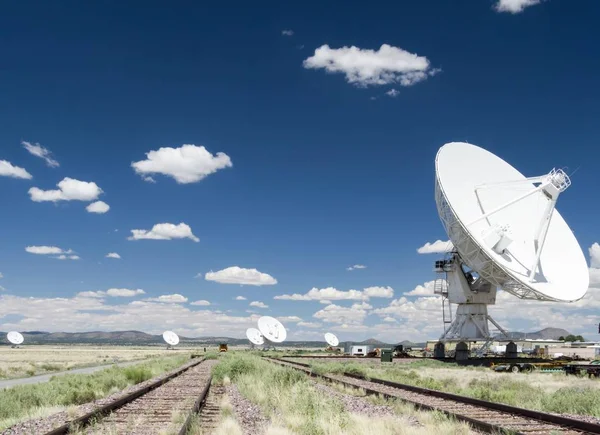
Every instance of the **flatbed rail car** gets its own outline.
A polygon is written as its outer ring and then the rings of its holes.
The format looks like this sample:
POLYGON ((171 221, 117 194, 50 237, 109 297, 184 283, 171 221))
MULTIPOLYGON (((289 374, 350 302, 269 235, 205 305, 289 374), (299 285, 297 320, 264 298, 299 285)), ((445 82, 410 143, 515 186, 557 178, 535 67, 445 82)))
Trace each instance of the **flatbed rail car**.
POLYGON ((565 374, 570 375, 586 375, 592 378, 596 377, 600 377, 600 360, 596 360, 588 364, 567 364, 564 368, 565 374))
POLYGON ((549 373, 564 372, 567 365, 567 362, 557 361, 550 361, 546 362, 515 362, 499 364, 492 364, 491 367, 495 372, 510 372, 514 373, 525 372, 525 373, 535 371, 549 373))

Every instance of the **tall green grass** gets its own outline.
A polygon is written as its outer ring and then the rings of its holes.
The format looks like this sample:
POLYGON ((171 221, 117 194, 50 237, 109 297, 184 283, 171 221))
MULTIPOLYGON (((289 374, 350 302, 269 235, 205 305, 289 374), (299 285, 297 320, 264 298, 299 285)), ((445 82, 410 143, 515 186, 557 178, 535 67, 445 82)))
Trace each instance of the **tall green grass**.
POLYGON ((72 405, 78 405, 98 399, 123 389, 131 385, 137 384, 184 364, 190 357, 186 355, 155 359, 128 367, 112 367, 90 374, 73 374, 53 377, 49 382, 30 385, 21 385, 0 391, 0 431, 20 421, 54 412, 72 405))

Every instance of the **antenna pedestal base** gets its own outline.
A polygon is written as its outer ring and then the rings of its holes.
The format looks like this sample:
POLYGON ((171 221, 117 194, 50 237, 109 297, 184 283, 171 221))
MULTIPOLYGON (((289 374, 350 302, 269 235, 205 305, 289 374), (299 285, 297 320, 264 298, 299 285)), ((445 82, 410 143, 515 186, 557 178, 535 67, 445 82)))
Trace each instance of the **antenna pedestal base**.
POLYGON ((439 340, 454 341, 485 341, 491 338, 488 326, 488 321, 492 322, 495 326, 502 330, 491 317, 488 313, 487 304, 458 304, 454 320, 448 329, 447 329, 439 340))

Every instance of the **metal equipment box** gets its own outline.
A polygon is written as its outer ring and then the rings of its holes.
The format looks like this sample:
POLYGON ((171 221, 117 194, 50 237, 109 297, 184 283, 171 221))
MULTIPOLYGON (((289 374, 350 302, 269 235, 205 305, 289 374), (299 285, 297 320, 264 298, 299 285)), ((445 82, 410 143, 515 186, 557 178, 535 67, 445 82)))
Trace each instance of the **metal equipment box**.
POLYGON ((382 349, 381 352, 381 362, 392 362, 393 358, 393 353, 392 349, 382 349))

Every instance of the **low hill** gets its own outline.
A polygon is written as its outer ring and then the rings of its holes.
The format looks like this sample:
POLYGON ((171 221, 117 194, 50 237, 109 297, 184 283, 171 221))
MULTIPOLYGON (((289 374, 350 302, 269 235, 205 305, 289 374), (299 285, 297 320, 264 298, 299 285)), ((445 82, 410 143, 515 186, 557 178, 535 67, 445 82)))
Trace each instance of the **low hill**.
MULTIPOLYGON (((563 337, 570 335, 570 332, 560 328, 545 328, 541 330, 536 332, 508 332, 509 338, 516 339, 532 339, 536 340, 543 339, 557 339, 562 336, 563 337)), ((500 338, 500 335, 495 336, 500 338)))

